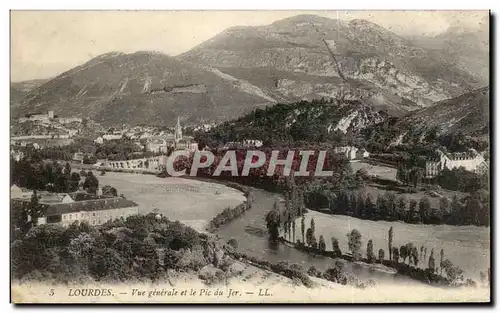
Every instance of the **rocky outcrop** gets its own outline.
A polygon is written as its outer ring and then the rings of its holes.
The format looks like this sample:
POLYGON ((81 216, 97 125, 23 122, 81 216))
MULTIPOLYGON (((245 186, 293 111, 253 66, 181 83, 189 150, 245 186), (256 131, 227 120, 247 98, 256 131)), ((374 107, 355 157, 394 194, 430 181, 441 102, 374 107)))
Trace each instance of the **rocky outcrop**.
MULTIPOLYGON (((381 98, 392 106, 398 106, 404 98, 422 106, 428 106, 434 102, 455 96, 467 89, 477 86, 477 81, 474 77, 433 51, 415 46, 409 41, 373 23, 362 20, 347 21, 330 19, 312 15, 302 15, 278 21, 268 26, 231 28, 178 57, 183 59, 219 68, 221 72, 228 73, 236 77, 246 79, 271 94, 276 93, 287 99, 295 100, 317 98, 331 96, 339 92, 339 87, 363 90, 365 98, 381 98), (236 70, 246 68, 258 71, 263 68, 272 68, 276 73, 276 84, 269 84, 264 81, 251 80, 255 74, 236 70), (334 59, 327 48, 333 52, 345 80, 340 77, 334 59)), ((410 107, 401 106, 401 111, 418 110, 418 106, 410 107)))

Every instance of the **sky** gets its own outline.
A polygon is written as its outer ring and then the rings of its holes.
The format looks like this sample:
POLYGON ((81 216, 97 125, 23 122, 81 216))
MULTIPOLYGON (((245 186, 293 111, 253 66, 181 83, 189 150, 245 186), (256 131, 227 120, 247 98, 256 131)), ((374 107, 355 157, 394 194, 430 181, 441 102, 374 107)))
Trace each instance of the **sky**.
POLYGON ((232 26, 248 26, 267 25, 281 19, 301 14, 315 14, 326 17, 347 20, 358 18, 374 22, 402 36, 424 35, 433 36, 445 31, 450 27, 457 27, 464 30, 475 30, 486 25, 488 16, 488 11, 11 11, 11 81, 18 81, 53 77, 92 58, 104 53, 115 51, 128 53, 143 50, 159 51, 171 55, 176 55, 186 51, 232 26))

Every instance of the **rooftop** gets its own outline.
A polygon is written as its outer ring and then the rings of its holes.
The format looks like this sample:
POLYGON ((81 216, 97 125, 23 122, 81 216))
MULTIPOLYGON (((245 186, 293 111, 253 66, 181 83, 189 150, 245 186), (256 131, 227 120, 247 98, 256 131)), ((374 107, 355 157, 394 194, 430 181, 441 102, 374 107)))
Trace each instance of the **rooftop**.
POLYGON ((45 204, 46 210, 45 216, 84 211, 96 211, 112 209, 116 209, 132 207, 137 207, 138 205, 134 202, 130 200, 125 199, 121 197, 114 197, 116 198, 111 198, 92 200, 83 201, 70 203, 50 204, 45 204))

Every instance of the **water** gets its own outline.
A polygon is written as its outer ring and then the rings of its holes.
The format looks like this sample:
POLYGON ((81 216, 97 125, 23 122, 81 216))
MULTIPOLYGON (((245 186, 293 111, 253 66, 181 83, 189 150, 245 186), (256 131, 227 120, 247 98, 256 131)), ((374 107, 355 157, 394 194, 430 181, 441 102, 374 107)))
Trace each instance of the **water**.
MULTIPOLYGON (((275 201, 279 195, 261 190, 255 189, 254 197, 255 201, 251 209, 245 212, 245 214, 220 228, 216 234, 225 240, 236 239, 238 243, 238 251, 258 258, 267 260, 273 263, 281 261, 298 264, 307 269, 311 266, 315 266, 319 270, 323 271, 335 265, 334 259, 317 255, 313 255, 301 251, 282 243, 272 243, 268 240, 268 236, 265 221, 265 216, 269 210, 271 210, 275 201)), ((400 282, 416 284, 422 284, 405 276, 383 272, 355 264, 350 263, 346 263, 344 269, 347 272, 352 272, 362 280, 373 279, 378 283, 382 282, 389 283, 400 282)), ((296 231, 300 234, 300 225, 296 231)))

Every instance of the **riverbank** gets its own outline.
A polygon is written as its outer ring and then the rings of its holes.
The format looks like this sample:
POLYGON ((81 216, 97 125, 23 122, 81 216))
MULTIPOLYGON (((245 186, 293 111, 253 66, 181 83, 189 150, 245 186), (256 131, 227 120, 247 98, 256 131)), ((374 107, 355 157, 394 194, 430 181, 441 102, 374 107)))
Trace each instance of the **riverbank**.
MULTIPOLYGON (((388 259, 388 229, 393 226, 393 247, 399 247, 408 243, 412 243, 417 247, 419 254, 419 268, 427 268, 431 249, 435 250, 436 267, 439 267, 440 258, 439 254, 440 250, 444 249, 444 258, 449 260, 456 265, 464 270, 464 277, 468 277, 478 282, 480 281, 480 272, 486 272, 490 265, 490 253, 489 248, 490 229, 482 227, 468 226, 433 225, 411 224, 396 222, 361 220, 353 217, 339 215, 332 215, 310 210, 305 214, 305 221, 306 229, 310 226, 310 222, 314 217, 316 238, 323 234, 329 251, 332 237, 338 239, 340 248, 343 253, 349 251, 346 234, 353 229, 359 230, 362 236, 361 252, 365 255, 368 240, 372 240, 375 253, 378 259, 378 250, 383 249, 385 253, 385 258, 388 259), (426 257, 420 254, 420 246, 427 248, 427 253, 426 257)), ((300 230, 300 221, 296 221, 299 226, 294 241, 302 240, 300 230)))
POLYGON ((151 175, 143 175, 139 174, 107 172, 103 177, 96 173, 100 186, 109 185, 117 189, 118 193, 135 202, 139 205, 139 213, 144 214, 155 212, 160 213, 172 220, 177 220, 191 227, 200 232, 206 232, 209 221, 227 207, 236 207, 247 200, 243 192, 217 183, 175 177, 161 178, 151 175))

